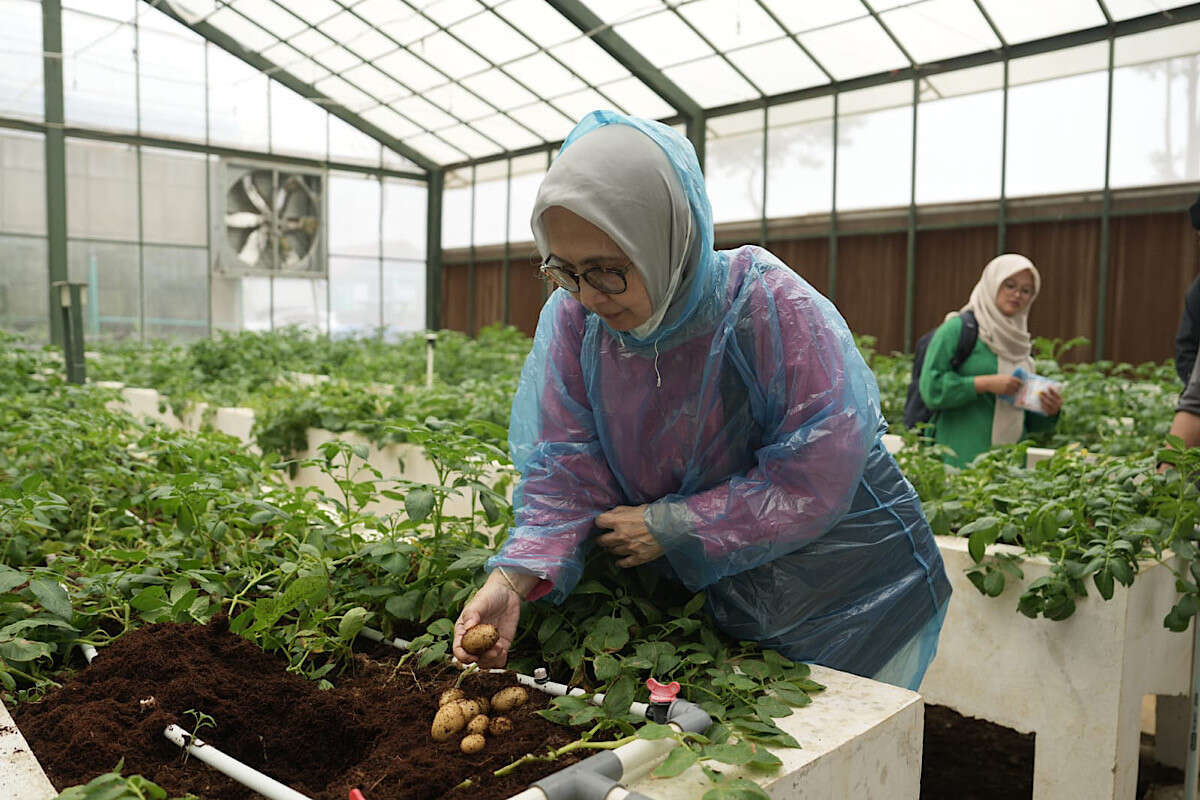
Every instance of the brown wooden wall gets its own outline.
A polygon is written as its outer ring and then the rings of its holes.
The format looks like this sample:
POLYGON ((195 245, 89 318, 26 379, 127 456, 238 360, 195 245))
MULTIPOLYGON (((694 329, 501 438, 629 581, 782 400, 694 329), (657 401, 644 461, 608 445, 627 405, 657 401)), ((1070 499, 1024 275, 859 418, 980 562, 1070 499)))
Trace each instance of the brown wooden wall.
MULTIPOLYGON (((1172 357, 1174 336, 1185 290, 1200 269, 1200 242, 1183 213, 1157 213, 1111 219, 1109 288, 1106 309, 1106 357, 1136 363, 1172 357)), ((1032 258, 1043 276, 1043 287, 1030 315, 1030 328, 1033 335, 1066 340, 1080 335, 1094 341, 1096 333, 1101 227, 1099 219, 1022 222, 1008 225, 1006 249, 1032 258)), ((843 235, 838 241, 838 261, 834 301, 854 332, 876 336, 880 352, 903 349, 907 252, 907 233, 843 235)), ((997 231, 994 225, 919 231, 916 239, 913 339, 936 326, 946 313, 965 304, 984 265, 996 254, 997 231)), ((502 261, 490 260, 477 262, 474 328, 467 326, 467 265, 445 264, 442 317, 445 327, 467 331, 502 319, 502 261)), ((532 246, 520 245, 511 257, 509 322, 532 336, 544 298, 544 286, 528 253, 532 246)), ((826 237, 774 240, 767 247, 821 292, 829 294, 829 243, 826 237)), ((1094 351, 1091 346, 1074 350, 1072 360, 1092 360, 1094 351)))

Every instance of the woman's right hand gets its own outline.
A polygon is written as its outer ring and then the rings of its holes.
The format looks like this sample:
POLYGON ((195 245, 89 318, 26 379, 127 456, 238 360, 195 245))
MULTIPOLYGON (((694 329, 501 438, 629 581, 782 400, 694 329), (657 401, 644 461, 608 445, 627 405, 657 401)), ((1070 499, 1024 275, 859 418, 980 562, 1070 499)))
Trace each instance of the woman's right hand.
POLYGON ((522 598, 504 579, 497 569, 490 574, 484 585, 464 607, 454 625, 453 654, 461 663, 478 663, 481 667, 488 668, 501 667, 506 663, 508 650, 512 643, 519 618, 522 598), (462 639, 465 632, 478 624, 492 624, 497 630, 499 637, 495 645, 481 656, 469 653, 462 648, 462 639))
POLYGON ((1018 378, 1012 375, 998 374, 979 376, 974 377, 974 388, 977 394, 990 393, 998 395, 1014 395, 1020 388, 1023 382, 1018 378))

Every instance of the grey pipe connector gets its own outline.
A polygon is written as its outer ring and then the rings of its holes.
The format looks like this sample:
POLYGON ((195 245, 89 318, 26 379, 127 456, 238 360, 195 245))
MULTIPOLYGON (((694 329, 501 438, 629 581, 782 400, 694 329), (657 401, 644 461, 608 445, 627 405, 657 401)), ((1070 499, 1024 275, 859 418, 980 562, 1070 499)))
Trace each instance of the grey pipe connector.
POLYGON ((667 723, 679 726, 684 732, 703 733, 712 725, 711 716, 697 705, 688 701, 677 699, 671 703, 667 716, 667 723))
POLYGON ((545 777, 531 784, 543 792, 549 800, 603 800, 617 784, 623 773, 623 766, 619 758, 610 751, 604 751, 545 777))

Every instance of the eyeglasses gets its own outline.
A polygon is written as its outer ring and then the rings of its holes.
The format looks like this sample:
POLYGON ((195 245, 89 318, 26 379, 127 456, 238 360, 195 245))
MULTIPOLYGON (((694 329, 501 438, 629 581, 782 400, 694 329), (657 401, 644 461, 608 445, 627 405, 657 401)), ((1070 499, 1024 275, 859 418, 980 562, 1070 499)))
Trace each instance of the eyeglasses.
POLYGON ((601 293, 613 295, 623 293, 627 288, 626 276, 632 266, 617 269, 604 267, 595 267, 585 270, 581 275, 568 270, 565 263, 550 255, 540 265, 540 272, 560 287, 572 293, 578 293, 581 287, 579 282, 580 276, 592 287, 601 293))
POLYGON ((1019 286, 1015 283, 1010 281, 1004 281, 1001 288, 1010 293, 1016 293, 1023 297, 1031 297, 1034 293, 1033 287, 1019 286))

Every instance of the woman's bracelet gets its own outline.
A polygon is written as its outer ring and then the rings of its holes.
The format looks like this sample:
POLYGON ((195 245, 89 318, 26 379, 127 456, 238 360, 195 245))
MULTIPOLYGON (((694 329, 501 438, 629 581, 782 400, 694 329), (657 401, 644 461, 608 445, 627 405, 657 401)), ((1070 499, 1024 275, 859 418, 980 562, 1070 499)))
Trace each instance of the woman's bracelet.
POLYGON ((502 578, 512 591, 517 595, 519 599, 523 601, 524 597, 523 595, 511 579, 503 569, 502 567, 497 567, 496 571, 500 574, 502 578))

